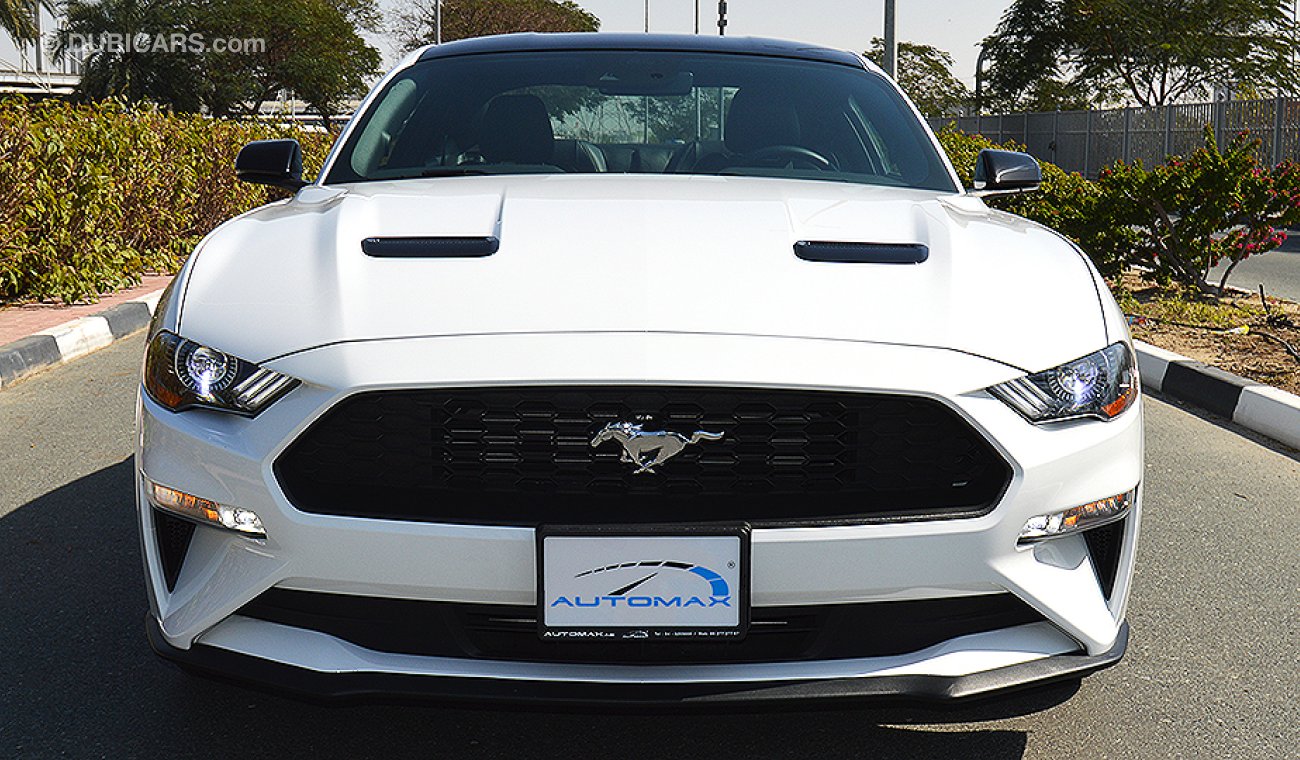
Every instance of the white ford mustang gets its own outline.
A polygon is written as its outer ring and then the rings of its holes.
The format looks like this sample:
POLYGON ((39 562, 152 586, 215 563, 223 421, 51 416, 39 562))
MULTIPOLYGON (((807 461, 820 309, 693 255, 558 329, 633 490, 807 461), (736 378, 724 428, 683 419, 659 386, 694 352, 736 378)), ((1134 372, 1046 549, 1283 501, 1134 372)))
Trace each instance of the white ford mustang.
POLYGON ((1134 357, 1123 317, 1087 257, 1052 231, 986 207, 981 195, 1032 190, 1040 175, 1031 157, 992 150, 980 155, 975 192, 965 192, 926 125, 891 81, 855 54, 768 40, 601 34, 486 37, 417 51, 377 85, 340 137, 317 182, 305 185, 296 141, 253 142, 235 162, 242 179, 294 189, 294 197, 230 220, 202 242, 161 303, 151 331, 139 408, 138 497, 155 650, 186 667, 319 697, 378 696, 647 701, 893 696, 950 699, 1082 675, 1120 660, 1141 496, 1143 427, 1134 357))

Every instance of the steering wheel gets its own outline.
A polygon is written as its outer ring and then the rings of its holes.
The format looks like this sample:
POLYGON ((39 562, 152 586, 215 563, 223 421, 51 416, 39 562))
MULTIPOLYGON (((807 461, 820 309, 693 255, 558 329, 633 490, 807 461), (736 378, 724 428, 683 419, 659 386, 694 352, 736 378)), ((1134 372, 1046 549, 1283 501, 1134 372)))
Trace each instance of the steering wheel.
POLYGON ((789 145, 773 145, 750 152, 740 157, 738 164, 746 166, 783 166, 787 168, 810 168, 822 171, 836 171, 837 167, 830 159, 815 151, 801 146, 789 145))

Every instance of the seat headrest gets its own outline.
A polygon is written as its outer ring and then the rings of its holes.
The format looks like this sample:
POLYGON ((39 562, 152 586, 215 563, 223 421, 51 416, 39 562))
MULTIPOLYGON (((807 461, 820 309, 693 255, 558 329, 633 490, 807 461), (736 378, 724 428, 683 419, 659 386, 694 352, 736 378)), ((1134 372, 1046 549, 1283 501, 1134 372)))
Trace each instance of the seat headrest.
POLYGON ((479 148, 485 159, 493 163, 546 164, 551 161, 554 149, 554 137, 550 119, 544 103, 535 95, 500 95, 490 101, 482 120, 479 148))
POLYGON ((757 89, 750 87, 739 90, 733 98, 728 110, 724 140, 727 149, 735 153, 744 154, 775 145, 800 145, 801 132, 798 117, 790 99, 778 92, 757 89))
POLYGON ((552 163, 570 173, 602 173, 607 171, 607 162, 600 148, 589 142, 581 140, 557 139, 554 142, 554 151, 552 163))

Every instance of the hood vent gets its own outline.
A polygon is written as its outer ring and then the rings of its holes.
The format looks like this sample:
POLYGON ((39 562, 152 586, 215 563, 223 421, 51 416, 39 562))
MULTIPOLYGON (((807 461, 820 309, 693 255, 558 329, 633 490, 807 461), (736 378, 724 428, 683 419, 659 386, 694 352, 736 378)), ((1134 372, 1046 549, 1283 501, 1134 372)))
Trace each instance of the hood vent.
POLYGON ((916 264, 926 261, 928 257, 928 247, 923 244, 898 244, 800 241, 794 244, 794 251, 798 258, 809 261, 851 263, 897 264, 916 264))
POLYGON ((383 258, 458 258, 490 256, 499 250, 499 239, 492 236, 481 237, 375 237, 363 239, 361 246, 363 251, 367 256, 383 258))

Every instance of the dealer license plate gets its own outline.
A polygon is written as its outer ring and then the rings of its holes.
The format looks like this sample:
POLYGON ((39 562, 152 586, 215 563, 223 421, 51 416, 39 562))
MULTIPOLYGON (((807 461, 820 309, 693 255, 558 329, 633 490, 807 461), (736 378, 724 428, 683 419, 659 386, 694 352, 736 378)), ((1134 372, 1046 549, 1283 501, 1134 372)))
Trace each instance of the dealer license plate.
POLYGON ((737 640, 744 637, 749 619, 749 527, 601 527, 551 527, 538 530, 538 616, 540 636, 553 640, 737 640))

